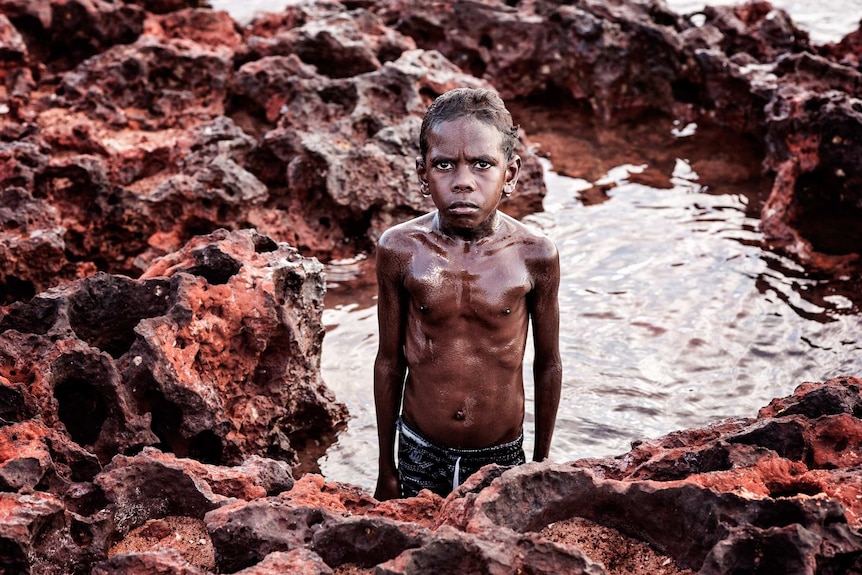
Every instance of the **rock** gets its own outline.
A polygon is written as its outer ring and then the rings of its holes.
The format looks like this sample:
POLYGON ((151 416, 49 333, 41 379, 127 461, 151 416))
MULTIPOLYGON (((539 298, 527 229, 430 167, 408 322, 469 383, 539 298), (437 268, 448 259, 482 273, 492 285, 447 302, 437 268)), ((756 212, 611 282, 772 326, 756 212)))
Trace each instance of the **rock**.
POLYGON ((565 98, 586 101, 598 116, 606 120, 631 118, 646 110, 669 110, 673 108, 674 92, 689 66, 678 31, 680 17, 658 3, 584 3, 572 4, 538 1, 525 2, 513 7, 501 2, 478 2, 458 1, 446 6, 431 2, 377 1, 372 9, 381 13, 384 20, 402 33, 415 39, 419 48, 438 51, 468 73, 493 83, 505 100, 520 97, 543 97, 552 107, 565 98))
MULTIPOLYGON (((0 242, 4 268, 11 270, 0 282, 6 303, 29 298, 45 289, 101 271, 137 276, 157 257, 178 249, 193 236, 219 229, 254 228, 278 241, 287 241, 307 254, 333 259, 368 251, 385 228, 432 208, 417 192, 414 162, 419 121, 432 97, 454 86, 491 86, 468 75, 436 52, 416 51, 414 41, 385 24, 376 13, 366 9, 347 10, 339 4, 303 4, 241 30, 226 13, 162 2, 145 19, 138 5, 117 6, 101 1, 85 4, 68 3, 26 7, 9 1, 3 6, 9 15, 6 85, 9 113, 0 115, 0 137, 8 141, 9 180, 34 198, 33 207, 45 211, 45 234, 28 238, 17 232, 0 242), (84 30, 93 30, 92 38, 59 56, 65 45, 48 39, 60 27, 55 17, 70 10, 84 30), (140 14, 140 24, 110 36, 99 31, 104 24, 140 14), (46 262, 44 270, 28 269, 19 255, 33 253, 46 262)), ((541 166, 525 138, 519 152, 525 161, 517 195, 503 203, 504 211, 517 217, 540 210, 544 189, 541 166)))
POLYGON ((447 527, 439 528, 431 540, 420 548, 403 553, 393 560, 377 567, 375 572, 389 575, 413 573, 425 573, 438 571, 455 574, 469 574, 487 572, 516 573, 528 570, 543 573, 569 573, 575 575, 603 575, 607 573, 602 566, 585 557, 580 551, 543 540, 533 535, 510 535, 500 532, 494 537, 477 536, 447 527))
POLYGON ((57 275, 74 274, 73 267, 66 261, 64 236, 65 230, 60 224, 58 211, 49 202, 34 198, 27 190, 17 187, 5 187, 0 194, 0 261, 5 262, 0 272, 0 302, 7 303, 30 298, 54 285, 57 275))
POLYGON ((82 567, 80 548, 74 543, 64 515, 64 508, 61 502, 50 494, 42 493, 20 494, 0 492, 0 565, 7 573, 53 573, 58 572, 71 573, 82 567), (54 565, 64 565, 63 571, 58 571, 54 565))
POLYGON ((269 554, 260 562, 250 567, 238 571, 236 575, 279 575, 285 573, 300 575, 333 575, 333 570, 315 553, 304 548, 300 548, 284 552, 274 552, 269 554))
POLYGON ((146 129, 180 127, 189 127, 222 114, 231 64, 231 50, 225 45, 211 46, 183 39, 171 40, 145 35, 132 44, 118 45, 83 62, 75 69, 63 75, 60 90, 61 98, 55 103, 74 112, 86 112, 89 118, 96 118, 119 127, 142 127, 146 129))
POLYGON ((157 551, 132 553, 116 555, 107 560, 96 565, 93 569, 93 575, 147 575, 155 573, 170 575, 203 575, 209 571, 191 565, 178 551, 171 549, 161 549, 157 551))
POLYGON ((653 3, 583 3, 571 6, 542 1, 524 2, 512 7, 500 2, 455 2, 445 7, 433 2, 405 2, 381 0, 370 6, 388 24, 415 40, 419 48, 438 50, 472 75, 492 82, 505 98, 520 99, 557 109, 574 105, 589 106, 597 117, 610 124, 656 113, 684 122, 730 127, 763 141, 767 148, 764 166, 776 177, 772 195, 761 212, 765 247, 788 254, 817 269, 845 275, 858 269, 862 238, 851 230, 858 217, 858 177, 860 162, 854 145, 859 113, 852 107, 860 91, 852 38, 837 46, 817 50, 786 13, 766 2, 750 2, 740 6, 706 7, 698 14, 702 20, 678 16, 653 3), (847 230, 839 239, 825 231, 837 228, 847 230))
POLYGON ((348 11, 337 5, 315 5, 304 4, 287 7, 296 14, 282 25, 264 27, 261 23, 253 23, 246 52, 240 57, 244 60, 256 60, 265 57, 294 55, 307 64, 314 66, 316 72, 331 78, 346 78, 378 70, 384 62, 396 60, 401 54, 416 47, 413 40, 384 25, 376 14, 361 8, 348 11))
MULTIPOLYGON (((250 220, 257 228, 314 253, 325 253, 330 247, 353 243, 353 251, 366 249, 392 224, 423 213, 431 207, 418 191, 415 172, 415 157, 418 153, 418 134, 422 116, 432 97, 458 86, 489 87, 463 74, 438 54, 412 50, 372 71, 349 78, 334 80, 321 76, 295 56, 269 56, 244 64, 236 74, 236 92, 254 107, 265 121, 278 123, 263 136, 262 158, 286 166, 286 171, 262 178, 272 187, 284 186, 287 194, 277 200, 281 210, 273 211, 268 204, 252 211, 250 220), (284 237, 279 230, 304 229, 309 225, 320 232, 284 237), (351 229, 362 221, 362 236, 351 229)), ((500 206, 503 211, 519 217, 541 208, 541 199, 545 193, 541 167, 536 156, 523 145, 517 150, 525 161, 518 194, 500 206)), ((265 166, 254 172, 264 173, 265 166)))
POLYGON ((189 454, 208 462, 230 462, 237 465, 252 455, 271 454, 295 463, 290 437, 303 438, 337 426, 345 417, 345 406, 335 403, 319 376, 319 356, 323 330, 320 319, 323 291, 322 266, 314 260, 305 260, 293 250, 249 230, 202 237, 157 264, 140 280, 101 274, 39 296, 27 304, 14 304, 0 322, 0 352, 10 359, 2 373, 11 383, 33 378, 36 382, 22 389, 24 402, 47 423, 107 463, 113 455, 154 444, 185 458, 189 454))
POLYGON ((126 3, 116 3, 105 0, 38 0, 31 2, 16 0, 4 0, 0 6, 0 10, 6 13, 15 25, 21 28, 30 53, 38 60, 51 65, 56 71, 68 70, 84 59, 113 45, 133 42, 143 31, 145 12, 141 7, 126 3))

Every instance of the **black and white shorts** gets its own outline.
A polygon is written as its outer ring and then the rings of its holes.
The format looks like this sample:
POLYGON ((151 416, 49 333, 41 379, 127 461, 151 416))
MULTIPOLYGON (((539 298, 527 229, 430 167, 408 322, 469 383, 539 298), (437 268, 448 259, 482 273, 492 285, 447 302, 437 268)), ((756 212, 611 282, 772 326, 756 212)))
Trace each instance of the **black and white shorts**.
POLYGON ((526 460, 523 448, 524 437, 522 432, 519 438, 511 442, 486 448, 474 449, 451 448, 434 444, 400 418, 397 420, 398 440, 398 473, 401 497, 411 497, 417 495, 420 490, 426 489, 445 497, 471 475, 484 466, 493 463, 504 466, 522 465, 526 460))

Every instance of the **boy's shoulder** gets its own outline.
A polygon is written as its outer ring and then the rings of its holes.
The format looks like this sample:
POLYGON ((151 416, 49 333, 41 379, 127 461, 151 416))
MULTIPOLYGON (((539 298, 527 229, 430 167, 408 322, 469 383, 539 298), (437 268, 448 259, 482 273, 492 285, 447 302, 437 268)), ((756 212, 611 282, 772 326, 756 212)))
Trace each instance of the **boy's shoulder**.
POLYGON ((389 228, 382 233, 378 241, 378 246, 382 248, 396 248, 406 242, 412 242, 417 233, 426 233, 430 232, 434 217, 434 213, 428 213, 395 225, 389 228))
POLYGON ((554 242, 547 235, 536 229, 528 226, 516 219, 501 212, 500 216, 508 229, 507 235, 512 235, 518 238, 523 246, 535 257, 544 258, 553 258, 557 256, 557 248, 554 242))

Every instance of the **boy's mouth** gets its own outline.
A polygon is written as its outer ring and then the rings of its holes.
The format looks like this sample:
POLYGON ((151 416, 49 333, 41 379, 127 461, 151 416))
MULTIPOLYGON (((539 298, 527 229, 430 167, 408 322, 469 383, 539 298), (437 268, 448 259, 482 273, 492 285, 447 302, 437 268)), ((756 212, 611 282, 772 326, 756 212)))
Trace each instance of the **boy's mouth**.
POLYGON ((459 201, 460 202, 455 202, 449 205, 448 210, 450 213, 458 215, 459 214, 469 214, 474 212, 478 210, 479 206, 469 202, 459 201))

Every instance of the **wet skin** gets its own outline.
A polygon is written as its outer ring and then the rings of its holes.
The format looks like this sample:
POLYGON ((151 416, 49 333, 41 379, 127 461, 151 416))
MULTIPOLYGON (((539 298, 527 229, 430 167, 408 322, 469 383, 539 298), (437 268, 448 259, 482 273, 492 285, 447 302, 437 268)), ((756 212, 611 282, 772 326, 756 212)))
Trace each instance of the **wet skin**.
POLYGON ((513 189, 520 171, 520 158, 506 159, 502 149, 502 135, 492 126, 469 117, 441 123, 429 133, 427 156, 417 159, 417 174, 431 196, 437 210, 389 229, 380 239, 377 255, 380 345, 375 363, 375 395, 380 445, 380 472, 376 495, 379 500, 398 496, 394 457, 394 424, 403 402, 403 419, 435 443, 449 447, 483 448, 515 440, 522 431, 525 399, 522 372, 528 325, 532 320, 535 352, 534 373, 536 389, 536 438, 533 460, 547 458, 559 398, 561 371, 558 343, 558 304, 559 264, 557 251, 552 241, 496 210, 504 191, 513 189))

